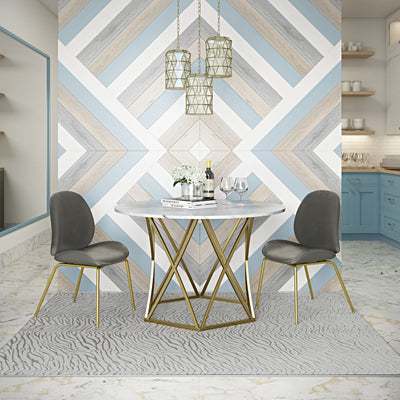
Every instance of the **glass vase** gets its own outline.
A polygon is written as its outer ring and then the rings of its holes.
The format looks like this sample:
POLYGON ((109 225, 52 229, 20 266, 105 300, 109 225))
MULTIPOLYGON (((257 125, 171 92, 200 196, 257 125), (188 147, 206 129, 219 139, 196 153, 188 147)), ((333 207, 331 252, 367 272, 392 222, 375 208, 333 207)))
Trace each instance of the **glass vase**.
POLYGON ((181 183, 181 198, 187 200, 201 200, 203 197, 203 184, 181 183))

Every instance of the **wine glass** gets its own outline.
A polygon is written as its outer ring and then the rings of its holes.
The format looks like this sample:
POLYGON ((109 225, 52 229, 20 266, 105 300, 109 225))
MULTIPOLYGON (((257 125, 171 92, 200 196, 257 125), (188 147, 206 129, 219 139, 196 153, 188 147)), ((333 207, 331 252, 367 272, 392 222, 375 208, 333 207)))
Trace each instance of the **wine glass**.
POLYGON ((228 195, 234 191, 234 182, 232 177, 222 177, 220 184, 220 189, 225 195, 225 202, 222 204, 226 205, 229 204, 227 200, 228 195))
POLYGON ((235 179, 234 188, 235 191, 239 194, 240 198, 240 203, 237 205, 244 206, 243 202, 242 201, 242 197, 245 192, 248 191, 248 185, 247 178, 241 178, 239 177, 235 179))

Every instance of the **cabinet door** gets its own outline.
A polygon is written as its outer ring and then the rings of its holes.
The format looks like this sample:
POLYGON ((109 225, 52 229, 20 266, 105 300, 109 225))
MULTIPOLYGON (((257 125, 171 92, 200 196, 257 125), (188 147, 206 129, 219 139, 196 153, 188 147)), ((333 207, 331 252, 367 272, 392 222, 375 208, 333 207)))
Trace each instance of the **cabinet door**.
POLYGON ((361 186, 354 191, 355 196, 354 201, 355 219, 354 217, 355 227, 355 232, 360 233, 379 233, 379 188, 375 187, 365 187, 361 186))
POLYGON ((387 133, 400 133, 400 66, 400 54, 396 54, 398 55, 394 55, 388 59, 387 68, 387 114, 386 127, 387 133))
POLYGON ((341 233, 354 233, 354 196, 352 189, 342 188, 342 198, 341 221, 341 233))

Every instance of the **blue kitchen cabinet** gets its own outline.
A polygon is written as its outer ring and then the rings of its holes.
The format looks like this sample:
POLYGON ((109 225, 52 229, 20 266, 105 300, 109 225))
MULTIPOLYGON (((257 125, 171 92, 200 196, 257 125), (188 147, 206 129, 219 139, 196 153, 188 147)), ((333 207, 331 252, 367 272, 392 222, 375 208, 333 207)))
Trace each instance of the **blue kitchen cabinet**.
POLYGON ((380 188, 381 204, 380 229, 382 234, 396 241, 400 241, 400 176, 388 174, 381 174, 380 188))
POLYGON ((380 198, 379 173, 342 173, 342 214, 341 227, 342 233, 360 233, 364 234, 369 233, 378 233, 380 229, 380 220, 379 216, 380 198))

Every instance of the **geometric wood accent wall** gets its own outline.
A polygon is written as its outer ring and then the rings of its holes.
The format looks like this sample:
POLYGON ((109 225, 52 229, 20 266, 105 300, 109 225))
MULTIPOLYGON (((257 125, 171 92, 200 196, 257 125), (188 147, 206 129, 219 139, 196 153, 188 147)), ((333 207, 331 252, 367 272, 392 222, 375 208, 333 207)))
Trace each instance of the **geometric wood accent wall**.
MULTIPOLYGON (((118 202, 154 199, 179 194, 172 186, 171 170, 182 163, 205 167, 205 160, 211 158, 217 183, 221 176, 248 176, 250 189, 247 197, 261 201, 273 199, 284 202, 287 212, 255 223, 251 246, 250 270, 253 282, 257 282, 262 258, 261 249, 267 238, 292 238, 294 214, 301 200, 312 190, 327 188, 341 193, 341 152, 340 105, 341 57, 340 0, 221 0, 221 33, 233 40, 233 74, 231 78, 214 80, 214 114, 210 116, 185 116, 185 91, 164 90, 164 54, 176 46, 176 1, 169 0, 60 0, 59 16, 59 190, 72 190, 82 194, 92 209, 96 224, 96 240, 109 239, 122 241, 130 250, 133 279, 137 290, 147 290, 150 270, 149 245, 144 221, 114 213, 114 207, 118 202)), ((197 0, 181 0, 181 47, 191 51, 194 72, 200 62, 204 71, 204 40, 217 34, 217 0, 203 0, 201 25, 202 51, 200 61, 197 54, 197 0)), ((214 261, 214 255, 202 227, 198 227, 187 252, 186 261, 197 283, 203 283, 214 261)), ((270 264, 267 268, 265 290, 293 290, 292 269, 270 264)), ((126 290, 124 272, 117 265, 103 270, 102 290, 126 290)), ((314 266, 310 271, 315 289, 329 288, 332 272, 327 266, 314 266)), ((231 263, 239 281, 244 282, 241 248, 231 263)), ((168 226, 177 238, 183 234, 186 221, 169 221, 168 226)), ((217 233, 222 240, 230 230, 232 221, 215 223, 217 233)), ((63 283, 75 282, 77 270, 63 268, 63 283)), ((89 271, 82 282, 82 289, 92 290, 94 278, 89 271)), ((157 271, 166 270, 170 264, 160 250, 157 271)), ((306 279, 300 273, 299 282, 303 287, 306 279)))

